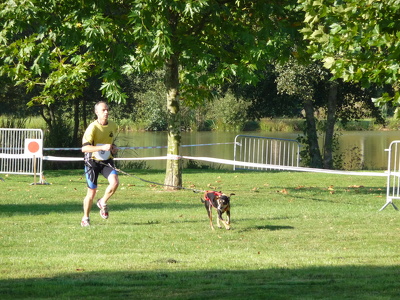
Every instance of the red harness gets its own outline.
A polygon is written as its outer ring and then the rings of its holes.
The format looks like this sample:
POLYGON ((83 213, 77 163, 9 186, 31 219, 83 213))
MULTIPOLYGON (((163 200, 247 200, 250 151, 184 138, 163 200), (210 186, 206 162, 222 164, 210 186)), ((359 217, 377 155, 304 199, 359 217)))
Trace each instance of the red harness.
POLYGON ((209 201, 210 201, 210 204, 215 208, 216 208, 213 204, 213 203, 209 197, 208 196, 209 193, 213 193, 216 196, 220 197, 222 194, 221 192, 211 191, 206 191, 204 195, 204 200, 209 201))

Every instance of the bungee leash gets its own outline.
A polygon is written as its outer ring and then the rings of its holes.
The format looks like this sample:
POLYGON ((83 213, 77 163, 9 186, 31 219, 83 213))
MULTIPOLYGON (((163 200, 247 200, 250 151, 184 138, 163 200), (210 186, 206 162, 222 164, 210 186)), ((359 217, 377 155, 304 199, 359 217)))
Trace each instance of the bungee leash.
POLYGON ((206 192, 205 190, 201 190, 179 186, 165 184, 151 181, 147 180, 144 179, 135 175, 130 174, 119 169, 114 166, 113 167, 110 163, 106 164, 100 161, 97 162, 103 165, 111 168, 116 171, 128 176, 133 177, 147 183, 149 183, 161 186, 171 187, 184 190, 190 190, 194 192, 195 193, 202 193, 206 192))

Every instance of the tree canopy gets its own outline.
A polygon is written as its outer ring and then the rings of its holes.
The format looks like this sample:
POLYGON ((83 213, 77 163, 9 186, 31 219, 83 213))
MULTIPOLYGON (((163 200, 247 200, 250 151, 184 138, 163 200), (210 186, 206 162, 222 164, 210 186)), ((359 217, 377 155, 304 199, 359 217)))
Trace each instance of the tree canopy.
MULTIPOLYGON (((283 53, 293 51, 291 35, 298 32, 293 20, 295 1, 262 1, 190 0, 186 1, 164 0, 87 0, 83 1, 67 0, 8 0, 0 4, 0 75, 7 75, 30 90, 37 89, 39 94, 30 102, 47 105, 56 101, 78 98, 87 84, 87 79, 93 76, 100 76, 102 80, 101 90, 107 99, 117 102, 124 101, 125 95, 121 90, 118 81, 122 74, 134 74, 164 68, 168 117, 168 154, 179 155, 180 135, 179 109, 182 101, 187 105, 198 105, 211 95, 219 84, 236 77, 247 83, 257 81, 255 71, 269 61, 284 57, 283 53)), ((180 185, 180 166, 167 160, 167 184, 180 185)))
POLYGON ((118 81, 123 73, 142 72, 164 67, 166 60, 174 55, 179 55, 181 97, 189 102, 195 102, 199 93, 209 87, 213 88, 231 76, 241 75, 241 79, 246 82, 253 82, 257 78, 253 73, 264 58, 279 58, 283 51, 287 51, 288 35, 295 30, 288 22, 288 13, 294 5, 293 1, 288 1, 286 7, 274 2, 209 0, 191 1, 156 0, 138 0, 132 1, 120 0, 80 1, 62 0, 58 1, 48 0, 9 0, 0 4, 0 58, 2 62, 0 72, 12 77, 15 81, 31 90, 37 88, 40 94, 34 101, 45 104, 53 102, 60 98, 74 98, 81 94, 82 90, 87 84, 87 78, 98 74, 103 80, 101 88, 105 96, 110 100, 117 102, 124 101, 125 94, 119 89, 118 81))
POLYGON ((396 103, 400 103, 399 83, 400 79, 400 0, 329 0, 325 1, 319 0, 300 0, 301 8, 305 12, 304 27, 301 31, 305 39, 309 41, 308 48, 314 59, 323 61, 325 67, 329 69, 335 78, 341 78, 347 81, 359 82, 365 87, 369 87, 373 83, 383 86, 388 85, 392 86, 395 92, 393 95, 385 94, 378 101, 387 101, 392 100, 396 103))

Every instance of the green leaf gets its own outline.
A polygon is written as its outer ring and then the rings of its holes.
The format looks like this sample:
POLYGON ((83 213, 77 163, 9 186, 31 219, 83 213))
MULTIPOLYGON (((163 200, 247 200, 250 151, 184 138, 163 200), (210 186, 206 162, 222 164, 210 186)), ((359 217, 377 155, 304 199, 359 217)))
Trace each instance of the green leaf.
POLYGON ((324 65, 324 67, 328 69, 331 69, 335 62, 335 61, 334 57, 326 57, 323 59, 324 65))

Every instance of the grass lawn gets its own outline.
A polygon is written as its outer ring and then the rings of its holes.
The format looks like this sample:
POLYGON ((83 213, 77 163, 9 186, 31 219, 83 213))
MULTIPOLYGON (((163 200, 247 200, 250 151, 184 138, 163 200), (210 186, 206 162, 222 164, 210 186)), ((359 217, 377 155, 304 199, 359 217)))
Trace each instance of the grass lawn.
MULTIPOLYGON (((4 181, 0 181, 0 299, 243 299, 400 299, 400 254, 399 250, 400 238, 399 212, 390 206, 379 212, 386 201, 386 177, 374 177, 288 172, 249 172, 184 170, 183 186, 203 190, 213 189, 236 194, 231 198, 232 210, 232 230, 210 229, 206 211, 200 200, 201 194, 186 190, 165 192, 162 187, 144 182, 130 176, 120 175, 121 186, 109 203, 111 217, 107 220, 101 219, 97 207, 93 207, 90 228, 81 228, 82 202, 86 189, 82 171, 78 170, 46 171, 46 180, 50 185, 30 185, 34 177, 0 174, 4 181)), ((164 182, 164 172, 153 170, 125 170, 129 173, 149 181, 164 182)), ((106 181, 101 178, 99 192, 104 193, 106 181)))

